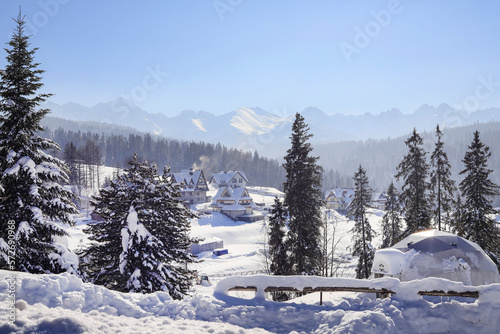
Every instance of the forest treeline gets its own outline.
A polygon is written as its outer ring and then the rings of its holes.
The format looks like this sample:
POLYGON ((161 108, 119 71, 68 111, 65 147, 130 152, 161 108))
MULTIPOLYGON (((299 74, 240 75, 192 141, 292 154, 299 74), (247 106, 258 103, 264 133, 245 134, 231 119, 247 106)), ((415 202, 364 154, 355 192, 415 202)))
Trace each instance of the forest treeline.
MULTIPOLYGON (((283 166, 283 159, 276 159, 260 156, 258 152, 247 152, 218 144, 182 141, 138 132, 130 132, 131 129, 113 126, 109 129, 98 123, 65 121, 65 127, 50 127, 45 124, 46 135, 57 142, 64 149, 70 142, 81 151, 88 150, 89 145, 97 147, 101 156, 101 164, 112 167, 125 168, 135 152, 143 159, 156 163, 160 169, 169 164, 173 172, 193 167, 203 169, 206 177, 223 170, 243 170, 247 175, 251 185, 273 187, 282 190, 285 177, 283 166), (65 130, 80 128, 83 130, 65 130)), ((314 145, 314 154, 320 157, 319 163, 324 168, 322 184, 323 192, 332 187, 354 187, 352 176, 360 164, 366 166, 366 171, 371 187, 376 191, 384 191, 394 179, 396 168, 406 151, 405 137, 375 140, 351 141, 314 145)), ((483 140, 491 149, 490 167, 494 170, 491 176, 494 182, 500 184, 500 145, 495 144, 500 142, 500 123, 492 122, 457 128, 443 128, 443 139, 452 169, 452 178, 458 181, 461 177, 457 174, 463 167, 463 158, 474 131, 478 130, 483 140)), ((423 132, 424 147, 428 153, 432 150, 435 138, 433 132, 423 132)), ((63 152, 52 152, 59 157, 64 158, 63 152)), ((93 160, 88 154, 86 161, 93 160)))
MULTIPOLYGON (((384 191, 394 179, 397 166, 407 151, 405 143, 406 137, 399 137, 375 140, 348 141, 326 144, 315 145, 315 154, 320 157, 319 163, 326 169, 330 170, 341 171, 343 175, 354 175, 360 164, 365 167, 367 176, 372 188, 377 191, 384 191)), ((483 124, 478 124, 456 128, 448 128, 442 127, 444 148, 448 156, 451 167, 451 178, 458 181, 462 178, 458 173, 464 168, 463 159, 468 146, 472 140, 474 131, 480 131, 482 141, 491 148, 491 157, 488 162, 490 168, 494 170, 491 176, 493 182, 500 184, 500 135, 500 122, 491 122, 483 124)), ((429 157, 435 143, 435 132, 422 132, 423 146, 429 157)), ((340 184, 332 186, 341 187, 345 185, 340 184)))
MULTIPOLYGON (((44 135, 58 143, 64 149, 59 152, 50 152, 68 163, 73 172, 70 178, 81 178, 84 184, 95 184, 98 180, 102 181, 97 169, 89 168, 88 165, 103 165, 111 167, 126 168, 136 151, 139 159, 156 163, 160 169, 166 166, 170 166, 172 172, 179 172, 183 169, 195 168, 203 170, 207 180, 213 174, 225 170, 241 170, 245 172, 249 180, 249 185, 273 187, 282 190, 285 177, 285 172, 282 165, 284 161, 260 156, 258 152, 248 152, 218 144, 171 139, 146 133, 121 133, 119 128, 113 128, 118 134, 106 132, 100 127, 91 132, 91 127, 87 127, 87 131, 75 131, 62 128, 52 129, 46 126, 44 135), (71 159, 79 160, 85 165, 79 170, 72 164, 71 159)), ((351 176, 346 176, 339 171, 325 170, 323 176, 324 191, 335 184, 352 185, 351 176)))
MULTIPOLYGON (((111 167, 126 168, 136 152, 140 160, 145 160, 156 163, 161 170, 165 166, 170 166, 172 172, 179 172, 183 169, 195 168, 203 170, 207 178, 222 170, 243 170, 247 175, 251 185, 271 186, 281 189, 284 178, 284 172, 279 160, 260 157, 257 152, 252 153, 226 147, 219 144, 213 144, 201 142, 191 142, 169 139, 148 134, 134 134, 122 135, 66 130, 62 128, 54 130, 46 129, 46 135, 55 141, 63 148, 62 152, 51 152, 69 163, 71 169, 71 161, 66 160, 78 160, 85 164, 98 164, 111 167)), ((97 178, 90 173, 89 178, 97 178)), ((86 183, 93 184, 92 180, 86 183)))

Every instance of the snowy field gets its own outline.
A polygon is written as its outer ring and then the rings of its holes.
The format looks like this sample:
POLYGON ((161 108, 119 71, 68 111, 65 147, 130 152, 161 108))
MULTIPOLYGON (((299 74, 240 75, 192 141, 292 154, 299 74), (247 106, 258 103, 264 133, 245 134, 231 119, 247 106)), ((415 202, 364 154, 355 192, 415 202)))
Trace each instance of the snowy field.
MULTIPOLYGON (((0 333, 268 333, 500 333, 500 284, 476 287, 480 292, 479 299, 467 298, 423 297, 415 292, 437 286, 444 290, 463 291, 469 289, 460 284, 440 279, 426 279, 404 284, 392 279, 365 283, 390 287, 397 293, 390 298, 377 299, 374 294, 346 292, 323 293, 323 305, 319 306, 319 293, 314 293, 283 303, 273 302, 263 297, 262 293, 244 292, 224 293, 229 286, 252 282, 262 287, 278 278, 263 275, 255 276, 256 273, 265 273, 266 263, 263 254, 266 241, 265 221, 251 223, 235 222, 220 214, 207 212, 192 221, 192 236, 203 238, 217 237, 222 240, 229 253, 218 257, 209 252, 200 253, 198 257, 204 261, 194 265, 199 272, 209 274, 211 286, 194 285, 190 295, 181 301, 172 300, 167 293, 161 292, 146 295, 115 292, 89 283, 84 283, 78 278, 69 274, 53 275, 34 275, 0 270, 0 333)), ((330 212, 329 235, 335 231, 336 252, 349 262, 338 266, 335 276, 348 280, 353 278, 356 259, 349 258, 351 239, 349 231, 354 225, 342 216, 330 212)), ((89 241, 83 230, 89 220, 86 213, 76 219, 76 226, 67 229, 71 237, 61 241, 74 250, 89 241)), ((255 201, 271 206, 276 190, 257 188, 250 191, 255 201)), ((374 209, 369 216, 371 225, 379 234, 374 243, 376 247, 380 246, 380 223, 383 213, 374 209)), ((198 209, 207 209, 202 204, 198 209)), ((337 281, 331 284, 342 284, 337 281)))

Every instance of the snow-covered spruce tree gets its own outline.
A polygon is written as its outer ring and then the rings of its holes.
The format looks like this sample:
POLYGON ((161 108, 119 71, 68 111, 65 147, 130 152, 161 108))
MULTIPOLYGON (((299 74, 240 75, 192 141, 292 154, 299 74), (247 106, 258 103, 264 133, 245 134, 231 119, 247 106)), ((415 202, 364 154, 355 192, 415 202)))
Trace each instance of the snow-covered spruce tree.
POLYGON ((423 147, 423 141, 421 137, 414 128, 412 135, 404 142, 408 147, 409 151, 397 167, 396 179, 399 180, 402 178, 404 182, 400 198, 400 202, 402 205, 406 224, 406 228, 403 237, 418 231, 431 228, 430 207, 428 193, 429 186, 427 178, 429 171, 429 166, 426 160, 426 153, 423 147))
POLYGON ((122 290, 126 283, 126 279, 120 274, 120 255, 122 251, 121 230, 125 224, 125 220, 129 210, 131 201, 131 192, 129 188, 133 183, 128 181, 130 171, 125 171, 125 173, 112 180, 109 187, 101 189, 98 196, 94 197, 92 203, 94 212, 103 220, 89 225, 85 231, 89 236, 91 243, 78 254, 80 257, 80 268, 84 279, 95 284, 103 285, 112 290, 122 290))
MULTIPOLYGON (((285 230, 286 226, 287 214, 286 210, 283 206, 282 202, 276 195, 274 203, 270 211, 269 224, 269 237, 268 246, 270 266, 270 272, 274 275, 286 275, 290 274, 290 264, 288 260, 286 248, 286 232, 285 230)), ((276 291, 271 293, 274 301, 285 301, 290 299, 291 297, 289 293, 276 291)))
POLYGON ((289 274, 289 264, 287 260, 287 255, 285 241, 286 231, 285 231, 287 215, 285 208, 284 208, 281 200, 276 196, 272 207, 270 211, 269 224, 269 239, 268 243, 270 263, 270 270, 273 275, 285 275, 289 274))
POLYGON ((374 256, 374 249, 371 242, 375 233, 372 228, 366 216, 366 211, 371 200, 372 191, 369 187, 366 171, 360 165, 353 178, 355 186, 355 193, 348 212, 350 218, 354 220, 355 224, 353 230, 353 249, 352 256, 359 256, 359 259, 356 271, 356 278, 360 279, 369 278, 374 256))
POLYGON ((56 238, 67 234, 55 221, 69 224, 73 223, 71 215, 77 212, 71 192, 61 186, 68 181, 67 168, 64 162, 46 153, 50 150, 60 150, 59 145, 48 139, 40 137, 39 133, 43 132, 40 122, 50 110, 38 108, 52 94, 40 94, 36 92, 43 86, 40 75, 45 71, 36 68, 40 65, 33 61, 36 48, 29 50, 29 36, 24 35, 25 23, 21 13, 15 21, 17 26, 6 50, 7 54, 5 67, 0 79, 0 182, 2 186, 0 197, 0 269, 11 269, 34 273, 58 273, 66 270, 73 271, 76 264, 66 260, 73 257, 64 246, 54 241, 56 238), (16 255, 9 260, 9 244, 16 255))
POLYGON ((105 220, 90 226, 87 231, 92 235, 88 238, 93 241, 82 253, 82 270, 87 280, 118 291, 150 293, 156 291, 167 291, 174 299, 180 299, 187 294, 194 271, 187 269, 188 264, 196 261, 194 256, 188 252, 192 241, 189 237, 189 218, 193 217, 190 211, 181 204, 179 188, 173 185, 168 168, 164 170, 164 176, 158 176, 156 166, 138 162, 135 154, 130 168, 116 180, 112 181, 109 188, 101 190, 100 195, 94 198, 95 212, 105 220))
POLYGON ((312 148, 308 140, 313 136, 309 133, 309 128, 304 121, 304 117, 297 113, 292 127, 291 148, 287 150, 283 167, 285 168, 286 178, 284 185, 285 198, 284 203, 287 208, 289 220, 288 224, 289 230, 287 236, 287 248, 289 255, 289 261, 291 265, 291 274, 298 274, 319 275, 321 271, 322 254, 320 244, 321 233, 320 228, 322 224, 321 213, 321 208, 323 204, 321 188, 322 167, 317 164, 318 157, 311 157, 312 148))
POLYGON ((441 231, 445 225, 449 225, 450 215, 452 209, 454 198, 454 194, 456 190, 455 182, 451 178, 451 167, 446 153, 444 150, 444 144, 442 141, 442 132, 437 124, 436 131, 437 141, 435 145, 435 148, 431 156, 430 188, 433 207, 432 212, 433 217, 439 231, 441 231))
POLYGON ((382 219, 382 243, 381 247, 386 248, 392 246, 400 240, 403 233, 403 228, 401 220, 401 207, 399 203, 399 195, 397 190, 392 181, 388 188, 386 195, 387 200, 385 204, 385 213, 382 219))
POLYGON ((461 236, 477 243, 496 263, 500 268, 499 248, 500 250, 500 230, 492 216, 498 213, 492 206, 492 198, 499 195, 499 186, 493 183, 488 176, 494 171, 488 168, 488 160, 491 154, 488 146, 481 142, 478 131, 475 131, 473 141, 469 146, 463 160, 465 167, 460 174, 465 176, 459 185, 464 201, 462 220, 457 228, 461 236))

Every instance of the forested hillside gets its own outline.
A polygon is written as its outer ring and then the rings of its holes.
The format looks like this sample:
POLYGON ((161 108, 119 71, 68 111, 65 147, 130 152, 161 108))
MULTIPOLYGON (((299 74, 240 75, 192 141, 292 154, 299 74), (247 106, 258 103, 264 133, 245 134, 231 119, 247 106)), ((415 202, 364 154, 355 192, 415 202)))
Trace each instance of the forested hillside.
MULTIPOLYGON (((85 132, 68 130, 60 128, 54 130, 46 129, 47 136, 54 140, 63 148, 72 143, 77 150, 82 161, 89 162, 93 164, 98 161, 103 165, 122 168, 126 166, 136 151, 140 160, 145 159, 150 162, 156 162, 161 169, 168 164, 173 172, 178 172, 183 169, 196 168, 203 169, 207 178, 214 173, 224 170, 243 170, 247 175, 251 185, 271 186, 281 188, 284 177, 284 172, 280 162, 276 160, 260 157, 257 152, 252 153, 246 152, 216 144, 181 141, 159 137, 148 134, 100 134, 89 131, 85 132), (96 159, 96 154, 101 157, 96 159)), ((64 159, 64 150, 59 153, 59 157, 64 159)))
MULTIPOLYGON (((397 166, 407 152, 405 141, 410 135, 380 140, 348 141, 315 146, 315 151, 320 157, 320 162, 325 168, 340 171, 345 175, 353 175, 360 164, 365 168, 371 187, 376 190, 382 191, 387 189, 395 175, 397 166)), ((495 170, 491 175, 493 183, 500 184, 500 123, 496 122, 485 123, 456 128, 446 128, 442 130, 443 134, 444 150, 447 154, 452 168, 452 178, 458 181, 462 177, 458 174, 464 167, 462 160, 473 138, 473 132, 478 129, 482 141, 490 148, 491 156, 488 161, 490 169, 495 170)), ((436 137, 434 132, 421 132, 424 142, 424 147, 427 152, 427 160, 434 148, 436 137)))
MULTIPOLYGON (((192 167, 203 169, 208 179, 212 174, 224 170, 243 170, 247 174, 251 185, 268 186, 282 189, 284 179, 283 160, 263 157, 257 152, 247 152, 217 144, 172 139, 139 132, 130 128, 107 125, 95 122, 80 122, 57 120, 47 117, 49 122, 44 124, 47 130, 47 135, 63 147, 72 142, 76 148, 84 151, 86 145, 92 147, 97 146, 101 157, 101 163, 113 167, 126 167, 135 151, 140 157, 157 163, 160 168, 165 165, 170 165, 173 172, 192 167), (60 122, 65 122, 63 127, 60 122)), ((322 186, 323 190, 333 187, 353 187, 352 178, 360 163, 366 171, 370 186, 377 191, 384 191, 394 179, 397 166, 407 151, 405 142, 408 136, 378 140, 348 141, 314 145, 313 155, 320 156, 320 162, 324 169, 322 186)), ((489 167, 494 170, 491 180, 500 185, 500 144, 500 122, 490 123, 443 129, 443 137, 444 147, 452 167, 452 179, 460 180, 459 172, 463 169, 462 160, 475 130, 479 131, 483 142, 490 147, 492 153, 489 162, 489 167)), ((421 132, 426 152, 432 152, 436 138, 434 132, 421 132)), ((63 158, 63 152, 59 152, 59 157, 63 158)))
MULTIPOLYGON (((94 164, 98 160, 103 165, 122 168, 127 167, 134 153, 138 153, 139 158, 158 163, 159 169, 168 164, 173 172, 193 167, 203 169, 206 177, 223 170, 242 170, 248 175, 250 185, 274 187, 281 190, 283 186, 285 172, 282 166, 283 159, 272 159, 260 156, 258 152, 247 152, 217 144, 172 139, 143 133, 131 128, 95 122, 79 122, 50 117, 46 117, 42 122, 48 137, 54 140, 64 149, 66 145, 72 143, 82 156, 78 159, 94 164)), ((352 177, 341 172, 325 169, 323 176, 323 191, 334 185, 352 185, 352 177)), ((64 152, 51 152, 61 158, 64 158, 64 152)))

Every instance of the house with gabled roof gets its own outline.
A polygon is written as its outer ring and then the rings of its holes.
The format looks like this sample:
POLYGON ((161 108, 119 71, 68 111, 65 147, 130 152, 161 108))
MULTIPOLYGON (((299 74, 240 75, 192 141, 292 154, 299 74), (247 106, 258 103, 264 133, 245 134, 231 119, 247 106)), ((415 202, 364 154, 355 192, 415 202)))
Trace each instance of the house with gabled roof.
POLYGON ((217 194, 213 197, 211 207, 213 211, 222 213, 234 220, 237 220, 251 222, 263 219, 263 215, 254 211, 257 207, 247 189, 239 187, 237 188, 223 187, 218 189, 217 194))
POLYGON ((354 188, 332 188, 327 191, 325 195, 325 204, 327 209, 332 209, 344 214, 347 212, 354 196, 355 190, 354 188))
POLYGON ((181 197, 183 201, 187 204, 194 204, 210 202, 212 197, 206 195, 209 188, 206 179, 202 170, 195 170, 192 169, 188 170, 183 170, 179 173, 172 173, 173 183, 179 185, 181 189, 181 197))
POLYGON ((371 206, 376 209, 383 210, 385 209, 385 205, 387 201, 387 194, 384 192, 381 192, 377 193, 373 193, 372 200, 370 203, 371 206))
POLYGON ((218 188, 227 187, 236 188, 245 187, 248 183, 248 179, 243 171, 222 171, 212 175, 209 182, 212 187, 217 189, 218 188))

